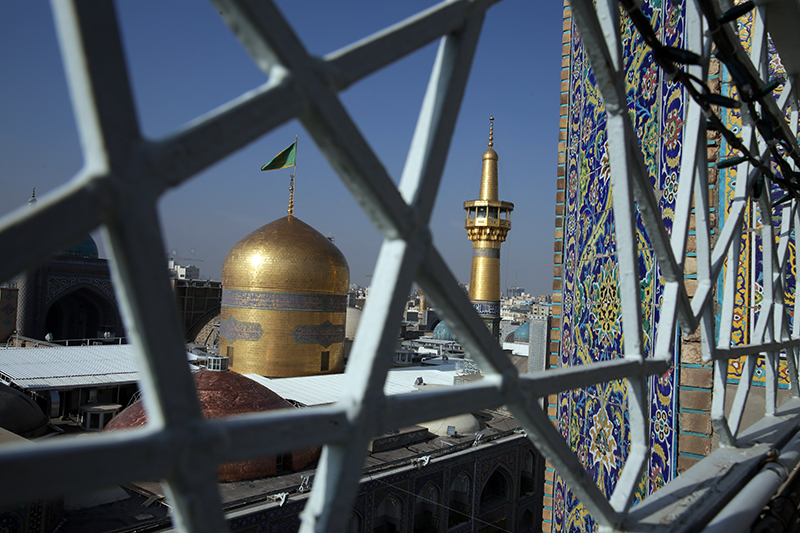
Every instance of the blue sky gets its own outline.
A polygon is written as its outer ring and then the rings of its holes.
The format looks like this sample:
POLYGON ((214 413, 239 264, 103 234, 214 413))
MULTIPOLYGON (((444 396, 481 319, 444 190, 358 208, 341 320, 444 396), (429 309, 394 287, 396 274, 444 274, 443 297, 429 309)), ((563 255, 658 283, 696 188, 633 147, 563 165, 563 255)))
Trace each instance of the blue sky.
MULTIPOLYGON (((478 197, 482 153, 486 150, 489 115, 495 115, 495 148, 499 155, 500 199, 516 203, 511 232, 502 249, 502 287, 517 284, 536 294, 551 293, 561 55, 562 5, 559 1, 506 0, 489 9, 449 154, 432 221, 433 238, 458 280, 468 283, 471 247, 463 227, 463 202, 478 197)), ((368 285, 381 239, 298 121, 291 121, 166 194, 160 204, 165 251, 175 250, 177 256, 197 259, 203 277, 219 279, 224 256, 232 245, 254 229, 286 214, 289 170, 261 173, 259 167, 299 136, 295 215, 333 238, 350 263, 352 284, 368 285)), ((186 0, 141 0, 116 3, 142 131, 154 139, 264 83, 264 78, 210 4, 186 0)), ((26 203, 33 186, 41 197, 69 180, 81 168, 82 160, 49 5, 40 1, 9 3, 0 19, 0 216, 26 203)), ((435 43, 363 80, 340 95, 347 109, 395 181, 400 177, 436 49, 435 43)), ((311 54, 325 55, 435 4, 432 0, 375 1, 365 0, 276 0, 277 4, 311 54)))

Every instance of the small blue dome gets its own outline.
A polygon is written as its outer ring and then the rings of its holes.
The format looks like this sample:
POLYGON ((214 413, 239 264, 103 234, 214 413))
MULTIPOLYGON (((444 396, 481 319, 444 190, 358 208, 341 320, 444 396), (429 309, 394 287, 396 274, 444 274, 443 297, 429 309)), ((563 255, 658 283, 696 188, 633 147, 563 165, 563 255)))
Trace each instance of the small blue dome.
POLYGON ((93 258, 95 259, 99 257, 98 247, 93 239, 89 234, 83 239, 75 243, 66 249, 55 255, 64 256, 86 258, 93 258))
POLYGON ((513 338, 514 342, 528 342, 530 337, 530 323, 526 322, 520 326, 515 330, 513 334, 513 338))
POLYGON ((433 334, 433 338, 436 340, 455 340, 454 336, 453 336, 448 327, 444 321, 440 321, 434 329, 433 334))

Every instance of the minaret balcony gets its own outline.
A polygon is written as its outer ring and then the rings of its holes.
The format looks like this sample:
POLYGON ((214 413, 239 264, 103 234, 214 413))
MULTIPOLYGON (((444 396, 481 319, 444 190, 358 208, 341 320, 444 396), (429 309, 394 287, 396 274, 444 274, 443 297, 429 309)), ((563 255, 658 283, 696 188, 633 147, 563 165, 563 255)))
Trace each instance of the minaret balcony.
POLYGON ((511 213, 514 208, 514 204, 510 202, 491 200, 473 200, 464 202, 465 216, 465 228, 480 226, 510 228, 511 213))
POLYGON ((465 221, 465 228, 480 227, 497 227, 509 229, 511 228, 511 221, 506 219, 492 218, 467 218, 465 221))

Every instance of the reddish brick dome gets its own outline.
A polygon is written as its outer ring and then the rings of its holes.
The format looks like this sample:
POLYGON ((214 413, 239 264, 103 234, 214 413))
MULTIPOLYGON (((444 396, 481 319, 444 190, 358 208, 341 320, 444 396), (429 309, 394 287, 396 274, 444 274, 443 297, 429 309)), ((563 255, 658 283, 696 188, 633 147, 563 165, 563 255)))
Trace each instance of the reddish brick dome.
MULTIPOLYGON (((294 406, 271 390, 252 380, 232 371, 221 372, 202 370, 195 374, 195 383, 202 412, 206 418, 211 419, 248 413, 290 408, 294 410, 294 406)), ((221 465, 219 471, 219 482, 230 482, 256 479, 278 474, 278 462, 275 456, 249 460, 221 465)), ((140 427, 146 424, 147 418, 142 401, 137 401, 124 410, 107 424, 105 429, 110 431, 140 427)), ((285 454, 281 457, 282 469, 292 471, 300 470, 318 459, 320 452, 318 448, 297 451, 285 454)))

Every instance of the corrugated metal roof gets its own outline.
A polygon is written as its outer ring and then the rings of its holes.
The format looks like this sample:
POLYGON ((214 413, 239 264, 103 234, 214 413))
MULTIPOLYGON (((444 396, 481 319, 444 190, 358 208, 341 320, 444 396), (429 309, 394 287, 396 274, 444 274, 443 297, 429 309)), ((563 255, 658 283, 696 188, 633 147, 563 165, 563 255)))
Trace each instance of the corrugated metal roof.
MULTIPOLYGON (((329 404, 337 401, 344 382, 345 374, 339 374, 286 378, 267 378, 254 374, 244 374, 249 378, 267 387, 285 399, 295 401, 307 406, 329 404)), ((452 386, 456 375, 455 364, 450 363, 437 366, 424 366, 393 368, 388 373, 386 382, 384 386, 384 394, 389 395, 410 393, 419 390, 414 384, 417 378, 421 377, 426 385, 439 385, 452 386)))
POLYGON ((0 379, 11 382, 20 387, 28 389, 59 389, 111 385, 136 382, 139 376, 134 349, 132 345, 95 345, 85 346, 36 348, 0 348, 0 379))

